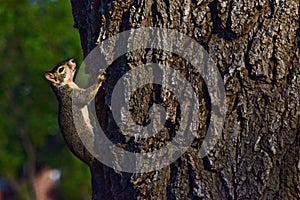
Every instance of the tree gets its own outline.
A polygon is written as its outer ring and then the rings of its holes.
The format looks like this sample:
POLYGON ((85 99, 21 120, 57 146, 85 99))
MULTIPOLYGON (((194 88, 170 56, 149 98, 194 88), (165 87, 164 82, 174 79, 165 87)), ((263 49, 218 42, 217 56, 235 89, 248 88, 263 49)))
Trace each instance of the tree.
MULTIPOLYGON (((165 199, 300 199, 300 170, 299 166, 300 138, 300 100, 299 96, 300 86, 300 54, 299 1, 220 1, 216 0, 200 1, 161 0, 155 1, 102 1, 90 0, 86 1, 72 0, 72 4, 75 27, 79 30, 83 52, 85 57, 93 50, 97 42, 101 44, 105 39, 123 31, 141 27, 158 27, 176 30, 194 39, 206 49, 216 65, 225 83, 227 112, 221 138, 214 147, 213 152, 202 158, 199 155, 199 149, 205 136, 211 111, 210 100, 203 78, 195 72, 190 64, 175 54, 153 49, 138 50, 125 54, 114 61, 108 69, 108 78, 104 86, 106 91, 100 91, 96 98, 96 109, 100 124, 108 136, 125 148, 137 151, 137 145, 147 146, 150 140, 135 141, 131 138, 127 139, 120 134, 112 119, 106 96, 112 92, 116 82, 123 74, 138 65, 149 62, 166 63, 187 78, 197 92, 202 113, 200 120, 202 127, 189 149, 176 161, 162 169, 146 173, 129 173, 116 171, 98 162, 90 166, 92 177, 93 199, 165 199)), ((148 108, 162 95, 156 95, 160 88, 156 85, 148 85, 136 91, 134 102, 131 106, 132 116, 137 124, 144 124, 147 119, 148 108)), ((176 123, 180 121, 175 98, 170 98, 165 103, 175 115, 176 120, 168 126, 165 133, 169 136, 176 128, 176 123)), ((158 137, 151 142, 155 149, 160 145, 158 137)), ((96 72, 91 68, 87 68, 87 73, 91 76, 96 72)), ((145 147, 145 151, 152 149, 145 147)))

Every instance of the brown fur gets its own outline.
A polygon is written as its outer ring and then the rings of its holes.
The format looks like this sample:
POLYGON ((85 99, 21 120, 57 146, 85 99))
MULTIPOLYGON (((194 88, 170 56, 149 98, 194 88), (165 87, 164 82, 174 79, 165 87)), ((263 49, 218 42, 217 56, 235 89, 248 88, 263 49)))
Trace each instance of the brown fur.
POLYGON ((79 88, 73 81, 76 70, 76 64, 73 59, 69 59, 62 62, 57 65, 51 70, 45 73, 45 78, 49 81, 54 92, 55 93, 59 103, 59 114, 58 118, 60 129, 65 140, 70 150, 78 157, 85 162, 89 164, 93 159, 93 157, 91 153, 87 151, 80 138, 84 138, 85 143, 88 143, 89 146, 93 147, 94 139, 94 135, 93 128, 90 123, 87 113, 87 106, 94 98, 98 90, 101 86, 103 81, 106 79, 104 75, 99 76, 98 83, 95 84, 86 89, 79 88))

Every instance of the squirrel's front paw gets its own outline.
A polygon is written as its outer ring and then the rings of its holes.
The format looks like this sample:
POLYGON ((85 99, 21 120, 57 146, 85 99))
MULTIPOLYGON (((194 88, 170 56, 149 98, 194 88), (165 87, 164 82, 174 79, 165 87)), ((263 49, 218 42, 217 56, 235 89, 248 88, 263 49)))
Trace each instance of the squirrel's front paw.
POLYGON ((106 71, 103 72, 103 73, 98 76, 99 81, 101 81, 101 82, 106 80, 106 71))

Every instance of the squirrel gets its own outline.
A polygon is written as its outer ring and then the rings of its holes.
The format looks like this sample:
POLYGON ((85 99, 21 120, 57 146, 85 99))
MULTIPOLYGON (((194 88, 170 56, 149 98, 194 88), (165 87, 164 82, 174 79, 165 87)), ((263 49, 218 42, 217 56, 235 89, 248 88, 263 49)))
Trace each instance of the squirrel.
POLYGON ((58 102, 59 109, 58 120, 60 129, 69 149, 80 159, 89 165, 94 159, 93 152, 89 152, 83 144, 81 139, 84 139, 85 143, 94 148, 94 131, 89 119, 87 105, 93 100, 96 95, 98 90, 106 79, 106 72, 98 76, 98 82, 85 89, 78 87, 74 81, 74 77, 76 70, 76 64, 73 59, 68 59, 61 62, 55 66, 52 70, 48 71, 44 74, 45 78, 49 81, 52 88, 57 98, 58 102))

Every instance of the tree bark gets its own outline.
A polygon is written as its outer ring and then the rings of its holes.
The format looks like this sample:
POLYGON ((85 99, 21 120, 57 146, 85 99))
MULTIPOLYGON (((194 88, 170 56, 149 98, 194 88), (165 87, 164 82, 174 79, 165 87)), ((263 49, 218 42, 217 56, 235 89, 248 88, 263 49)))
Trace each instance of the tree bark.
MULTIPOLYGON (((126 149, 136 150, 137 143, 125 138, 113 122, 107 98, 111 93, 118 79, 126 72, 141 64, 152 62, 167 64, 185 76, 194 88, 199 98, 201 113, 201 128, 190 148, 176 161, 163 169, 147 173, 128 173, 117 171, 98 162, 91 166, 93 194, 93 199, 265 199, 300 199, 300 33, 299 0, 285 1, 281 0, 257 1, 227 0, 229 1, 211 0, 196 1, 188 0, 135 0, 120 1, 112 0, 71 0, 75 25, 79 30, 84 57, 88 55, 97 44, 114 35, 123 31, 141 27, 157 27, 174 29, 194 39, 206 49, 216 65, 225 83, 227 112, 221 138, 211 154, 203 158, 199 157, 199 149, 205 136, 211 110, 204 81, 201 76, 193 71, 193 67, 183 59, 171 53, 151 49, 137 50, 130 54, 126 54, 117 59, 107 70, 107 80, 104 84, 105 91, 99 91, 96 100, 96 109, 100 124, 105 133, 116 143, 120 143, 126 149)), ((137 124, 143 124, 147 117, 147 112, 150 104, 157 100, 159 88, 154 85, 148 85, 136 92, 133 116, 137 124)), ((176 119, 165 131, 167 140, 179 121, 176 106, 177 102, 171 97, 162 103, 170 107, 176 119)), ((145 146, 143 152, 158 148, 167 142, 160 144, 158 138, 152 140, 153 147, 147 146, 149 140, 139 141, 145 146)), ((87 73, 91 75, 96 73, 93 68, 87 68, 87 73)))

